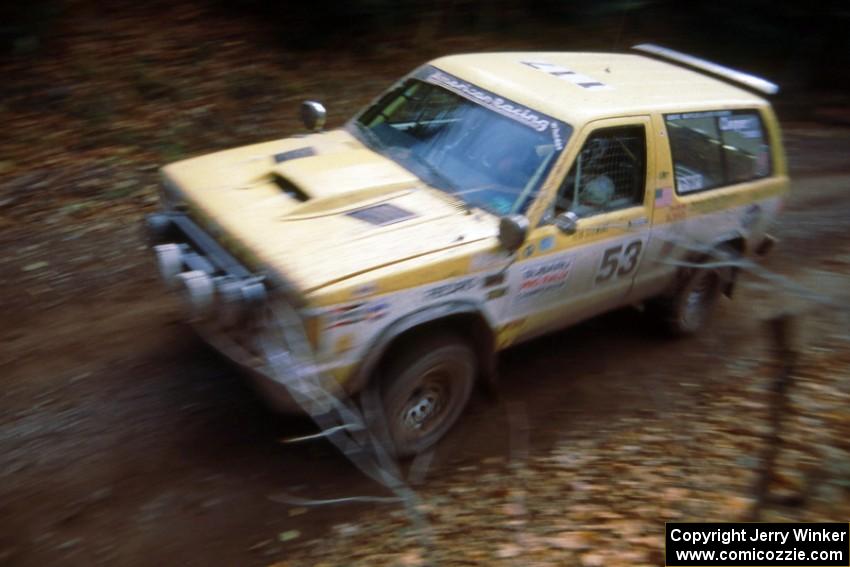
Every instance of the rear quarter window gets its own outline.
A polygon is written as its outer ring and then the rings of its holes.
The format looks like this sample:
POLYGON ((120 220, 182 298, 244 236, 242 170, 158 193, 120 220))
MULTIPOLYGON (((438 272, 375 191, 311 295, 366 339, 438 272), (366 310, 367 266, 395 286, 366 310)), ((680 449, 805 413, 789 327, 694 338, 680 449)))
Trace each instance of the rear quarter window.
POLYGON ((771 174, 770 150, 768 139, 760 113, 755 109, 666 114, 665 118, 672 154, 677 193, 683 195, 766 177, 771 174))

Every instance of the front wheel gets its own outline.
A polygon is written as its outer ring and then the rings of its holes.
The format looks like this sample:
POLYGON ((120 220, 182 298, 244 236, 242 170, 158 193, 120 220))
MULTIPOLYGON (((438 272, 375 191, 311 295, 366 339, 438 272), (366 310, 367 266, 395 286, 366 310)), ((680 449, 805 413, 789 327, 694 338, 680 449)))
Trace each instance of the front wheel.
POLYGON ((393 453, 400 458, 409 457, 422 452, 442 438, 459 418, 471 395, 476 375, 476 359, 472 348, 462 339, 449 335, 428 337, 417 343, 407 343, 407 349, 389 362, 382 377, 380 396, 387 436, 393 453))

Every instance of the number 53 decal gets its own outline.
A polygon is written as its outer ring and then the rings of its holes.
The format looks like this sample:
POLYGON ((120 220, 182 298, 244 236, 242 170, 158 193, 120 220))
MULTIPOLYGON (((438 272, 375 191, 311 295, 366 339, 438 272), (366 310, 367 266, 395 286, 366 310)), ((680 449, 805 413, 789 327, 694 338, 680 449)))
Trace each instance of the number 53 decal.
POLYGON ((620 245, 606 249, 603 254, 602 260, 595 281, 597 283, 602 283, 607 281, 616 275, 617 277, 626 275, 634 271, 638 263, 643 244, 641 240, 636 240, 624 246, 620 245))

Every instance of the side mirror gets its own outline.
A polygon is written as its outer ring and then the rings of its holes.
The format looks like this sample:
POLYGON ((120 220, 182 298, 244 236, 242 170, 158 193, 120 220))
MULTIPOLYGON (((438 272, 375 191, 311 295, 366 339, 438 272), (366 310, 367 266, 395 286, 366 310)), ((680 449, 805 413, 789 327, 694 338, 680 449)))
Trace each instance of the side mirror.
POLYGON ((521 215, 510 215, 501 218, 499 228, 499 240, 502 246, 510 252, 515 252, 525 242, 529 228, 529 223, 527 218, 521 215))
POLYGON ((575 212, 567 211, 562 213, 555 218, 554 223, 557 228, 564 233, 570 235, 575 234, 577 230, 577 223, 579 219, 575 212))
POLYGON ((316 132, 320 131, 324 126, 326 119, 326 109, 322 104, 316 101, 306 101, 302 103, 300 111, 301 120, 306 128, 311 131, 316 132))

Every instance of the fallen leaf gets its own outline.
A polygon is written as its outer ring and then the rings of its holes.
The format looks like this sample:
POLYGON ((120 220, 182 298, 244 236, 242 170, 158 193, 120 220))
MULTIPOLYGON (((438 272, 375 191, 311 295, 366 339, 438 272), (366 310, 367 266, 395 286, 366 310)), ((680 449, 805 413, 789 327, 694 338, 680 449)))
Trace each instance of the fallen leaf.
POLYGON ((649 535, 628 539, 629 542, 636 545, 656 549, 663 549, 665 542, 664 537, 659 535, 649 535))
POLYGON ((578 531, 574 532, 563 532, 555 536, 544 539, 550 546, 562 549, 573 550, 586 549, 592 547, 594 542, 595 537, 592 532, 587 532, 578 531))
POLYGON ((25 272, 29 272, 45 268, 49 266, 48 262, 44 261, 39 261, 28 264, 21 269, 25 272))
POLYGON ((297 539, 301 535, 299 530, 286 530, 288 531, 281 532, 278 537, 278 541, 285 542, 291 541, 297 539))
POLYGON ((594 552, 590 552, 581 555, 580 560, 582 567, 602 567, 606 564, 606 560, 605 556, 594 552))
POLYGON ((520 555, 522 551, 520 547, 516 544, 508 543, 500 546, 495 555, 499 558, 511 558, 516 557, 520 555))
POLYGON ((754 502, 753 499, 737 496, 731 496, 726 499, 726 508, 731 518, 737 517, 742 515, 750 509, 754 502))
POLYGON ((252 545, 249 549, 249 551, 257 551, 271 544, 273 540, 264 540, 252 545))
POLYGON ((424 561, 420 551, 416 550, 412 550, 403 554, 399 559, 399 565, 406 567, 418 567, 424 565, 424 561))

